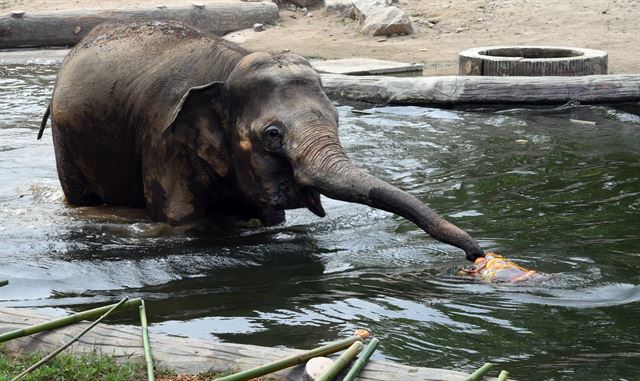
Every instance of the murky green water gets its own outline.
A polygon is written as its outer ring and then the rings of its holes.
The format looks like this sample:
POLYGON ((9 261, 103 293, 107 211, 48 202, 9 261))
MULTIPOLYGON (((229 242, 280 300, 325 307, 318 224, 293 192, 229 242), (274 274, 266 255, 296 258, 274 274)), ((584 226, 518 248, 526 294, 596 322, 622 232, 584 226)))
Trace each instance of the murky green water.
POLYGON ((519 380, 639 380, 640 374, 640 105, 626 105, 634 114, 603 106, 571 106, 558 109, 454 111, 408 107, 375 107, 370 115, 355 114, 350 106, 340 106, 342 142, 352 159, 373 173, 413 193, 479 239, 483 247, 495 249, 523 264, 551 275, 545 281, 518 285, 488 285, 456 277, 456 270, 465 263, 460 251, 432 240, 407 221, 381 211, 325 199, 328 217, 321 219, 304 210, 290 212, 286 224, 272 228, 174 229, 146 220, 136 211, 71 207, 65 206, 56 176, 50 129, 41 142, 34 139, 52 87, 57 61, 26 64, 0 64, 0 279, 10 279, 11 285, 0 289, 0 306, 37 307, 61 313, 116 301, 125 295, 146 298, 153 330, 222 341, 307 348, 348 335, 355 327, 370 327, 383 343, 376 357, 422 366, 472 370, 486 361, 497 362, 519 380), (571 123, 569 119, 594 120, 596 126, 571 123))

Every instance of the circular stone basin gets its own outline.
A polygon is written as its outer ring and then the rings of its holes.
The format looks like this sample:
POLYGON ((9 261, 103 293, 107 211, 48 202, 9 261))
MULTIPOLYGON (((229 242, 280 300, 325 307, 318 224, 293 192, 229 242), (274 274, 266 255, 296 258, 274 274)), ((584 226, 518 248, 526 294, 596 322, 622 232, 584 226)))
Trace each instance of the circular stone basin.
POLYGON ((575 76, 601 74, 607 74, 608 57, 606 52, 598 50, 569 47, 529 46, 497 46, 475 48, 464 51, 459 55, 459 75, 509 76, 575 76))

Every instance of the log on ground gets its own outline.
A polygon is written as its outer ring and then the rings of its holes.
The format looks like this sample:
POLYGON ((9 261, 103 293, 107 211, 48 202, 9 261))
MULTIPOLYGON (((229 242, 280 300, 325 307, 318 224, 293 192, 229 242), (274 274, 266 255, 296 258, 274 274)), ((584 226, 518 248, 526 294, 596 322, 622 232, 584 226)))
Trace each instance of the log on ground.
POLYGON ((616 75, 598 75, 575 77, 518 77, 472 76, 414 77, 409 78, 376 76, 353 76, 329 74, 322 74, 323 89, 331 99, 340 99, 380 104, 402 104, 450 106, 468 104, 504 104, 515 103, 538 104, 553 104, 574 101, 585 103, 631 102, 640 101, 640 74, 616 75))
POLYGON ((57 46, 69 46, 74 45, 99 23, 111 21, 158 20, 171 20, 183 22, 203 31, 219 35, 251 27, 254 23, 273 24, 278 18, 278 6, 271 2, 216 2, 206 4, 202 7, 192 6, 143 8, 94 11, 62 12, 38 13, 26 13, 19 17, 15 17, 10 14, 0 17, 0 48, 11 48, 57 46))
MULTIPOLYGON (((220 372, 244 370, 302 352, 295 349, 276 348, 216 342, 172 336, 156 332, 151 328, 150 341, 155 363, 168 367, 180 373, 198 373, 207 371, 220 372)), ((141 333, 138 327, 99 324, 71 347, 65 353, 97 352, 123 360, 144 358, 141 333)), ((465 379, 467 374, 451 370, 432 368, 412 367, 385 361, 370 361, 358 378, 370 381, 437 381, 460 381, 465 379)), ((6 342, 6 349, 13 352, 21 353, 38 351, 48 353, 67 341, 88 324, 84 322, 55 330, 44 332, 6 342)), ((44 322, 53 318, 33 310, 14 308, 0 308, 0 333, 44 322)), ((273 380, 294 381, 302 379, 304 372, 304 364, 275 373, 273 380)))

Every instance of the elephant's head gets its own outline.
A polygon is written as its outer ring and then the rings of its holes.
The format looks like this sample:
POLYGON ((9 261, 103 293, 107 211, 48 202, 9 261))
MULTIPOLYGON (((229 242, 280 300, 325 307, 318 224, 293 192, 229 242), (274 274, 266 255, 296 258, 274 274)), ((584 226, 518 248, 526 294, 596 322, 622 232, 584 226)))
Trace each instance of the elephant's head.
MULTIPOLYGON (((325 215, 320 199, 320 194, 339 200, 364 204, 403 216, 416 224, 434 238, 463 249, 470 260, 485 255, 478 244, 464 231, 445 220, 421 201, 405 192, 361 170, 348 159, 341 146, 337 131, 339 114, 322 90, 319 76, 304 58, 292 54, 272 55, 265 53, 253 53, 246 56, 237 64, 224 84, 206 86, 195 90, 206 90, 211 94, 215 108, 226 110, 224 138, 227 148, 215 143, 198 149, 201 157, 207 157, 220 176, 234 176, 240 190, 260 208, 287 209, 306 207, 320 217, 325 215)), ((221 133, 209 131, 203 134, 221 137, 221 133)))

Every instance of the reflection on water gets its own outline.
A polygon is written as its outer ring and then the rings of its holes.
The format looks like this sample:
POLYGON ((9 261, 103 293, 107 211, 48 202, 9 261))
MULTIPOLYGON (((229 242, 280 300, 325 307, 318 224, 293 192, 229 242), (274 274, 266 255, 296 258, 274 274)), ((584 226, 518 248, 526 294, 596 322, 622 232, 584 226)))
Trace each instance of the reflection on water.
POLYGON ((147 220, 140 211, 117 208, 74 208, 66 206, 56 176, 50 130, 40 142, 34 139, 54 81, 56 64, 13 64, 0 65, 0 278, 9 278, 11 285, 0 289, 0 306, 57 307, 59 312, 85 309, 126 296, 146 298, 154 330, 195 337, 261 345, 283 345, 306 348, 341 337, 360 325, 371 328, 383 343, 376 356, 415 365, 472 370, 486 361, 498 362, 520 380, 565 379, 637 379, 640 375, 640 335, 636 318, 640 315, 640 121, 638 104, 625 106, 635 114, 604 106, 583 106, 457 111, 412 107, 381 107, 369 109, 369 114, 353 113, 351 106, 340 106, 342 142, 353 160, 373 173, 413 193, 479 239, 483 247, 495 249, 520 264, 550 274, 541 281, 512 285, 489 285, 456 276, 457 269, 465 264, 461 251, 435 241, 407 221, 379 210, 324 199, 328 216, 322 220, 303 210, 289 211, 287 223, 272 228, 197 226, 174 228, 147 220), (597 125, 572 124, 569 119, 591 120, 597 125))

